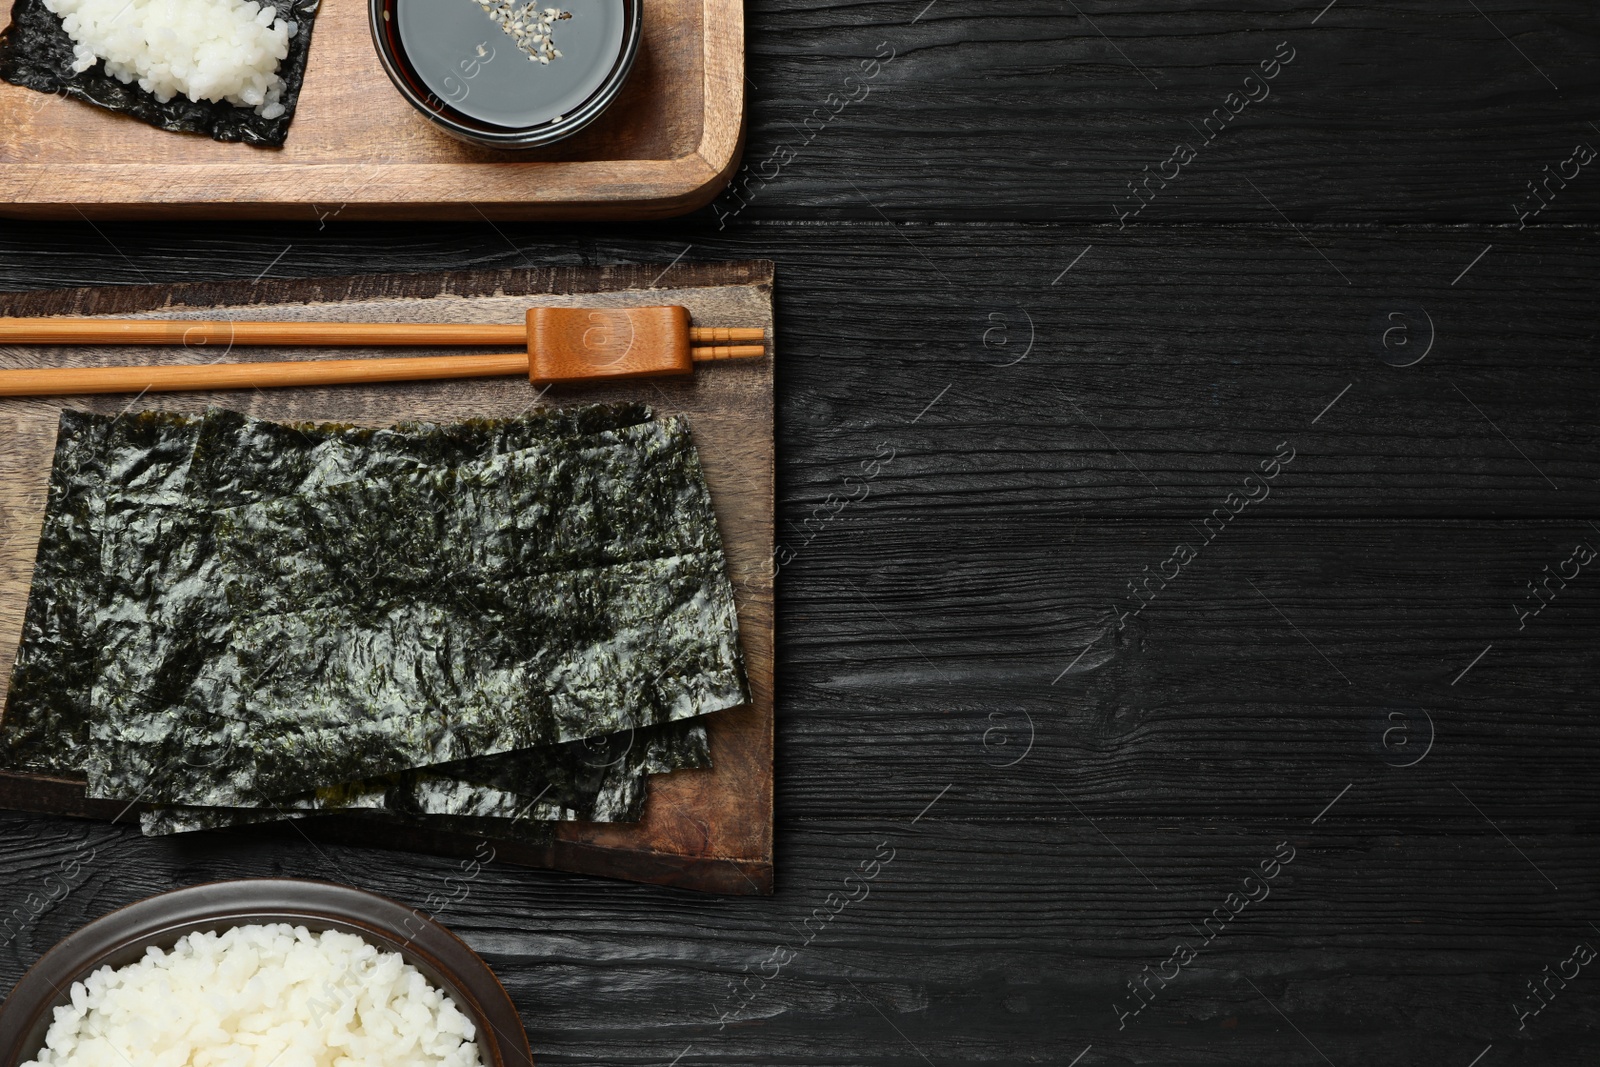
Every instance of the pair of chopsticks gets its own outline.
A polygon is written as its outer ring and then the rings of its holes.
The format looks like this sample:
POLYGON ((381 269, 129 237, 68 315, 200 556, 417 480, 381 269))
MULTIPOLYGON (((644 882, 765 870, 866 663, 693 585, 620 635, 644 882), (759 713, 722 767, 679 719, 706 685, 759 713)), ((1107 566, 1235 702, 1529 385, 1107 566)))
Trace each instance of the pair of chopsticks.
POLYGON ((521 324, 212 321, 69 318, 0 318, 0 344, 105 345, 164 345, 230 349, 234 346, 376 347, 522 344, 520 352, 420 357, 0 370, 0 396, 251 388, 524 375, 538 386, 600 379, 692 374, 694 363, 764 356, 766 335, 762 328, 690 326, 687 309, 675 306, 646 308, 531 308, 521 324))

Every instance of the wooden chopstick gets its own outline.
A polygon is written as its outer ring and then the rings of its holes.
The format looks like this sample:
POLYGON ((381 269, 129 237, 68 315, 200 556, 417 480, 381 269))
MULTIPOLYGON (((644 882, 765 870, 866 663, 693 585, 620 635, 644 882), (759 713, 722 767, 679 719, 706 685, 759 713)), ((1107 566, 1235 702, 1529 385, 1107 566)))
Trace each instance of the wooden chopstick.
POLYGON ((0 396, 157 392, 371 383, 433 379, 527 375, 530 367, 527 351, 482 355, 206 364, 9 369, 0 371, 0 396))
POLYGON ((285 361, 187 363, 167 366, 51 367, 0 369, 0 396, 251 388, 524 375, 536 386, 653 376, 692 376, 696 362, 759 358, 767 354, 763 328, 690 327, 688 312, 682 305, 626 308, 537 307, 529 310, 524 324, 250 322, 55 318, 0 318, 0 343, 110 344, 177 344, 229 351, 236 344, 281 346, 520 344, 522 351, 469 355, 285 361), (696 341, 729 342, 760 341, 753 344, 715 343, 694 346, 696 341))
POLYGON ((712 346, 695 347, 690 350, 693 361, 700 362, 734 359, 756 358, 765 354, 765 345, 750 345, 712 346))
MULTIPOLYGON (((67 394, 161 392, 375 383, 438 379, 510 376, 528 376, 531 358, 526 350, 506 353, 441 356, 137 366, 7 369, 0 370, 0 396, 29 396, 67 394)), ((699 347, 690 350, 694 362, 763 356, 764 345, 699 347)))
MULTIPOLYGON (((231 344, 240 345, 401 346, 526 344, 527 324, 384 323, 163 320, 126 320, 60 317, 37 318, 0 318, 0 343, 25 344, 164 344, 194 347, 231 344)), ((766 339, 763 328, 713 327, 690 327, 690 343, 756 342, 766 339)))

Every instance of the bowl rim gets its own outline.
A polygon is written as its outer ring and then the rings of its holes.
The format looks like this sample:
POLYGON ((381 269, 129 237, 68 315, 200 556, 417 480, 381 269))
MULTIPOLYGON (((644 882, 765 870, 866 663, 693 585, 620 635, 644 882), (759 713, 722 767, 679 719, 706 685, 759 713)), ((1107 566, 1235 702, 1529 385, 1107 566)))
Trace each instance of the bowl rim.
POLYGON ((127 957, 119 967, 142 957, 149 945, 169 945, 187 933, 243 925, 282 923, 355 933, 383 951, 398 951, 434 985, 445 989, 475 1024, 480 1055, 486 1067, 533 1067, 531 1049, 516 1006, 494 972, 460 937, 420 910, 379 894, 340 883, 298 878, 256 878, 208 882, 159 893, 125 905, 80 926, 43 954, 23 975, 0 1006, 0 1067, 17 1067, 37 1055, 54 1008, 68 998, 70 987, 115 957, 127 957))
POLYGON ((622 45, 605 79, 583 103, 557 121, 521 128, 497 126, 461 115, 442 101, 435 108, 427 102, 438 98, 424 87, 401 46, 397 20, 388 17, 398 0, 368 0, 369 27, 378 60, 397 92, 418 112, 436 126, 456 138, 485 147, 512 150, 532 149, 551 145, 572 136, 595 121, 619 95, 635 64, 642 36, 643 0, 619 0, 625 13, 622 45))

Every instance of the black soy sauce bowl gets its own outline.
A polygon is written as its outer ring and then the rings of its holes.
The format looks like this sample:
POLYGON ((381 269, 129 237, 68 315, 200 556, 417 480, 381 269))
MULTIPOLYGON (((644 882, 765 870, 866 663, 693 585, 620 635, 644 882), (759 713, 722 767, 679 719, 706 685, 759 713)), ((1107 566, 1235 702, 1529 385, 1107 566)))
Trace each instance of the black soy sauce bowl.
POLYGON ((585 86, 575 99, 573 93, 548 94, 538 81, 528 83, 526 96, 517 99, 526 108, 519 116, 506 106, 487 116, 476 101, 468 102, 477 78, 487 67, 477 46, 457 49, 439 63, 437 34, 421 34, 414 55, 407 46, 405 24, 414 20, 415 5, 423 3, 455 7, 449 16, 476 27, 481 20, 481 44, 497 63, 518 63, 548 71, 550 67, 532 63, 518 52, 514 40, 489 21, 475 0, 369 0, 369 24, 380 63, 400 94, 428 120, 455 138, 486 147, 512 150, 540 148, 571 136, 595 121, 617 97, 633 67, 641 39, 642 0, 538 0, 538 4, 572 11, 575 18, 603 16, 614 29, 603 42, 575 50, 561 43, 570 23, 558 22, 552 36, 565 54, 550 63, 566 65, 558 72, 564 80, 580 72, 585 86))
POLYGON ((435 987, 447 993, 476 1026, 479 1051, 486 1067, 533 1067, 532 1055, 518 1011, 485 961, 445 927, 397 901, 347 886, 299 879, 249 879, 203 884, 164 893, 123 907, 83 926, 52 948, 24 975, 0 1009, 0 1067, 15 1067, 34 1058, 43 1045, 56 1006, 69 1003, 71 986, 104 965, 120 968, 140 960, 151 945, 167 949, 193 931, 222 931, 234 926, 285 923, 320 931, 334 929, 358 935, 382 951, 398 952, 435 987))

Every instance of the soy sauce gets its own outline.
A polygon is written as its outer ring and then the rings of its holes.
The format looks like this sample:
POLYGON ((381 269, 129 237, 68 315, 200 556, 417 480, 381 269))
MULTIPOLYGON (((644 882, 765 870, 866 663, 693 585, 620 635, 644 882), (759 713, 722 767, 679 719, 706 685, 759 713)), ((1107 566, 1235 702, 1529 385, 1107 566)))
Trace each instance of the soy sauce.
POLYGON ((523 129, 555 121, 577 110, 603 86, 623 47, 624 7, 615 0, 544 0, 539 6, 557 7, 572 17, 553 22, 550 37, 561 55, 544 64, 534 59, 474 0, 393 0, 398 36, 411 66, 433 94, 437 104, 475 120, 508 129, 523 129))

